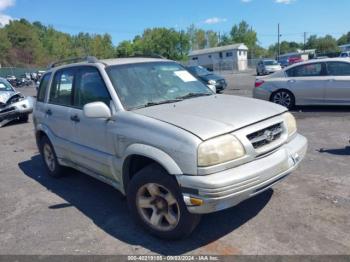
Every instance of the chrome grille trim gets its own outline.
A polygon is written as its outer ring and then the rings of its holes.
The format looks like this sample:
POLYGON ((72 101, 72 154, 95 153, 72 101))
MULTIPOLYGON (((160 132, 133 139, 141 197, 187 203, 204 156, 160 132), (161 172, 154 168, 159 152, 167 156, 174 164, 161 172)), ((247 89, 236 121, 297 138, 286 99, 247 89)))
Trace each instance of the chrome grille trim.
POLYGON ((254 148, 254 149, 258 149, 267 145, 281 138, 282 134, 284 130, 283 127, 283 123, 279 123, 268 127, 247 135, 248 140, 250 141, 254 148))

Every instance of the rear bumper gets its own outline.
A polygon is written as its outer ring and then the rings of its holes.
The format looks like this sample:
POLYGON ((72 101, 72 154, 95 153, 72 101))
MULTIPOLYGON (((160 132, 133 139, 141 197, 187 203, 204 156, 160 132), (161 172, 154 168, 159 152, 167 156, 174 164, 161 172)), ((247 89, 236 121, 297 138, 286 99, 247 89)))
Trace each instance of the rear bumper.
POLYGON ((200 214, 210 213, 229 208, 238 204, 243 201, 260 193, 266 190, 289 175, 294 170, 295 170, 305 155, 307 150, 307 139, 298 134, 294 139, 280 148, 276 151, 269 155, 238 167, 217 173, 205 176, 178 176, 179 183, 184 190, 183 196, 188 208, 189 212, 200 214), (198 206, 191 205, 190 197, 197 198, 203 200, 202 205, 198 206))
POLYGON ((253 98, 269 101, 270 101, 271 93, 270 91, 266 90, 262 87, 257 87, 259 88, 254 88, 253 91, 253 98))

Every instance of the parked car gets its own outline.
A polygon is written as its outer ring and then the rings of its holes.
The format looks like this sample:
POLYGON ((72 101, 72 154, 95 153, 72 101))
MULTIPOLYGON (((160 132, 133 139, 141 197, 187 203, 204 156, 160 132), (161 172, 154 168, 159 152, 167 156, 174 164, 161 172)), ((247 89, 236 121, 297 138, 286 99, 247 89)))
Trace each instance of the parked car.
POLYGON ((217 92, 219 93, 225 90, 227 86, 227 82, 226 82, 225 78, 212 72, 201 66, 189 66, 187 67, 186 67, 188 71, 207 85, 210 85, 215 86, 217 92))
POLYGON ((350 56, 350 51, 344 51, 346 52, 342 52, 340 55, 341 58, 349 58, 350 56))
POLYGON ((6 79, 11 85, 15 87, 17 84, 17 80, 16 76, 12 75, 8 75, 6 78, 6 79))
POLYGON ((269 74, 274 73, 281 70, 282 68, 280 64, 275 60, 267 59, 263 59, 265 60, 261 60, 257 65, 256 72, 257 70, 257 75, 265 75, 269 74))
POLYGON ((284 58, 282 59, 283 58, 279 59, 278 60, 279 65, 280 64, 282 68, 288 67, 289 65, 289 60, 284 58))
POLYGON ((64 167, 75 168, 114 187, 126 195, 132 216, 151 233, 159 237, 175 239, 189 235, 199 222, 200 215, 214 212, 231 207, 270 188, 293 171, 304 157, 307 147, 307 140, 297 132, 296 121, 285 107, 253 99, 226 95, 217 95, 179 64, 170 60, 151 58, 125 58, 100 60, 91 57, 78 63, 61 65, 55 64, 42 77, 33 116, 36 140, 48 174, 54 177, 64 174, 64 167))
POLYGON ((294 56, 296 57, 292 57, 288 58, 288 62, 290 66, 291 65, 305 61, 300 57, 298 56, 294 56))
POLYGON ((292 108, 296 105, 350 105, 350 63, 349 59, 333 58, 318 60, 312 60, 289 67, 276 74, 270 76, 256 79, 255 88, 253 92, 253 97, 261 99, 271 101, 284 106, 288 108, 292 108))
POLYGON ((33 111, 34 98, 29 97, 25 98, 21 93, 15 91, 15 90, 12 86, 6 79, 0 78, 0 128, 7 124, 18 119, 27 123, 29 114, 33 111))

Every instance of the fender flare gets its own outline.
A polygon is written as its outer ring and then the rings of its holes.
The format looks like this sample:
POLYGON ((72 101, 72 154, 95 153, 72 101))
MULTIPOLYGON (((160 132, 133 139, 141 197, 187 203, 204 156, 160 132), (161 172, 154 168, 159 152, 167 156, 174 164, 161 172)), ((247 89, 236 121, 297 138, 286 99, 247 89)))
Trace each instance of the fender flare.
POLYGON ((168 154, 161 150, 155 147, 143 144, 131 144, 125 151, 123 161, 123 166, 124 164, 126 159, 131 156, 134 155, 138 155, 143 156, 149 158, 153 160, 162 166, 169 174, 174 175, 178 175, 183 174, 182 170, 180 168, 177 164, 168 154))

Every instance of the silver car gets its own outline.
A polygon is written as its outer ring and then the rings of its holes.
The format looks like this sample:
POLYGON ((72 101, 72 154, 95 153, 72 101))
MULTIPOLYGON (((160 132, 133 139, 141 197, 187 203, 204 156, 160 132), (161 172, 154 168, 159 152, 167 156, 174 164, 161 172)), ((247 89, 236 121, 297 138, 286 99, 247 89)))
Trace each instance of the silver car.
POLYGON ((30 114, 33 110, 33 106, 35 99, 31 97, 25 98, 21 93, 16 91, 6 79, 0 77, 0 127, 2 127, 9 123, 13 121, 18 120, 25 122, 27 122, 30 114))
POLYGON ((205 84, 195 78, 178 63, 164 59, 150 58, 131 58, 99 60, 89 57, 87 61, 59 66, 55 64, 42 78, 34 111, 35 134, 38 146, 49 175, 57 177, 65 173, 65 167, 75 168, 114 187, 126 196, 131 213, 136 220, 150 232, 159 237, 174 239, 189 235, 197 225, 201 215, 229 208, 270 188, 297 168, 307 151, 307 140, 298 133, 294 117, 284 107, 248 98, 214 94, 205 84))
POLYGON ((256 69, 258 77, 260 75, 266 75, 274 73, 279 71, 283 69, 282 68, 280 64, 275 60, 267 59, 266 59, 259 61, 259 62, 256 69))
POLYGON ((281 71, 267 77, 257 78, 253 94, 254 98, 266 100, 282 105, 288 108, 292 108, 297 105, 350 105, 350 59, 330 58, 328 59, 312 60, 294 65, 286 68, 281 71))

